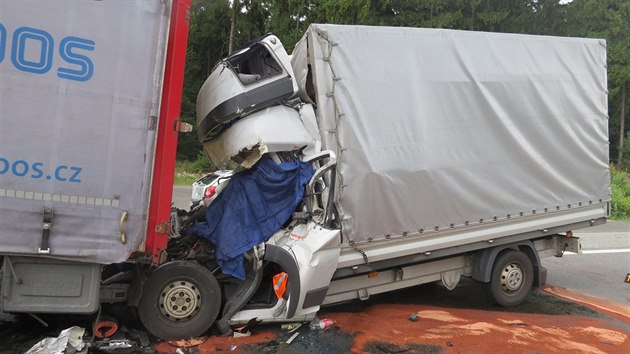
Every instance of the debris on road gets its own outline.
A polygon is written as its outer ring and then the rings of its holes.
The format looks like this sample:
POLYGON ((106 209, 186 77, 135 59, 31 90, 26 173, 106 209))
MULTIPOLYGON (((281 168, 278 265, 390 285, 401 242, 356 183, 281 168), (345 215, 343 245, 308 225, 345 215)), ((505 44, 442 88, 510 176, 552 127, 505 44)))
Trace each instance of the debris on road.
POLYGON ((175 347, 180 348, 188 348, 198 346, 204 343, 208 340, 208 337, 199 337, 197 338, 193 338, 167 341, 168 344, 175 347))
POLYGON ((134 348, 134 343, 127 339, 114 339, 116 340, 106 339, 108 340, 99 341, 94 343, 94 347, 101 351, 109 352, 113 352, 122 349, 129 349, 134 348))
POLYGON ((413 322, 417 322, 419 318, 420 317, 416 314, 418 313, 413 313, 409 316, 409 320, 413 322))
POLYGON ((322 329, 324 330, 330 328, 334 325, 334 321, 330 319, 325 319, 319 320, 315 319, 310 325, 310 329, 313 330, 318 330, 322 329))
POLYGON ((302 326, 302 323, 296 322, 296 323, 281 324, 281 329, 287 330, 289 334, 290 333, 294 332, 302 326))
POLYGON ((29 349, 25 354, 64 354, 87 353, 87 348, 86 343, 82 340, 85 333, 85 328, 74 326, 61 331, 58 337, 54 338, 52 337, 48 337, 42 340, 29 349))
POLYGON ((251 332, 248 330, 244 332, 233 331, 233 338, 236 338, 247 337, 251 336, 251 332))
POLYGON ((299 332, 295 332, 286 342, 286 344, 291 344, 296 337, 301 333, 299 332))
POLYGON ((111 317, 107 316, 101 316, 97 323, 94 324, 93 328, 93 332, 96 338, 102 339, 111 337, 117 332, 119 328, 119 324, 117 320, 111 317))

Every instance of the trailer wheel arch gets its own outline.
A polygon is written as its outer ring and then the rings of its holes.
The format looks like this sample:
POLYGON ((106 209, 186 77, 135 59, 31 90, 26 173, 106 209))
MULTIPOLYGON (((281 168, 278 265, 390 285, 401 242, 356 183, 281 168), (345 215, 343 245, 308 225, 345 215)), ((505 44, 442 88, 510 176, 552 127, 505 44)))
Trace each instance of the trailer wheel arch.
POLYGON ((540 259, 532 241, 525 241, 516 243, 498 246, 481 250, 475 253, 475 259, 473 269, 472 279, 485 283, 490 282, 493 267, 496 260, 500 253, 510 250, 520 251, 527 255, 533 265, 534 281, 534 285, 541 286, 544 281, 539 275, 541 267, 540 259))

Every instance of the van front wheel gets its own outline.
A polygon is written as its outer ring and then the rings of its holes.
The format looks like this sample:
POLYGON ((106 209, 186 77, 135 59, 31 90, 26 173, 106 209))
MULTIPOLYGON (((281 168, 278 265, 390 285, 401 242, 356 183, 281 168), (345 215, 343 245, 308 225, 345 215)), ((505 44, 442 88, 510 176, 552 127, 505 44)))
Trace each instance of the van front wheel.
POLYGON ((523 302, 527 297, 532 288, 534 279, 533 266, 531 261, 525 253, 514 250, 510 250, 500 254, 494 263, 489 286, 492 297, 498 304, 506 307, 515 306, 523 302))
POLYGON ((161 266, 152 273, 145 284, 142 296, 138 307, 140 320, 149 332, 160 339, 169 340, 194 337, 202 335, 214 322, 218 315, 221 302, 221 293, 219 285, 213 274, 206 268, 196 263, 185 261, 174 261, 161 266))

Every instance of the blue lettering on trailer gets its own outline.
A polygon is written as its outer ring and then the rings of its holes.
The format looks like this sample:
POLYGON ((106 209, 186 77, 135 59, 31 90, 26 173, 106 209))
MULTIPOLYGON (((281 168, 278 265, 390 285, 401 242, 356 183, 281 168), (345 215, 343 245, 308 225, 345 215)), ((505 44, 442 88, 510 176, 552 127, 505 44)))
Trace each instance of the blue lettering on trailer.
POLYGON ((16 29, 13 35, 12 52, 11 60, 14 66, 18 69, 25 72, 29 72, 37 74, 43 74, 48 72, 52 66, 54 41, 51 35, 44 31, 28 27, 21 27, 16 29), (27 60, 25 53, 27 45, 36 46, 40 47, 39 59, 35 61, 27 60))
POLYGON ((0 157, 0 176, 7 174, 17 177, 21 177, 35 179, 45 178, 47 180, 54 180, 60 182, 77 183, 81 183, 80 175, 83 169, 77 166, 60 165, 47 169, 43 162, 38 162, 31 163, 25 160, 18 160, 12 161, 4 157, 0 157))
POLYGON ((3 60, 5 55, 6 37, 6 30, 4 26, 0 23, 0 62, 1 64, 3 60))
POLYGON ((90 58, 84 55, 73 52, 73 49, 80 49, 89 51, 93 51, 95 47, 95 42, 93 41, 77 37, 66 37, 61 40, 59 51, 61 57, 68 63, 76 65, 80 67, 80 69, 61 68, 58 69, 58 77, 78 81, 87 81, 93 76, 94 66, 90 58))
MULTIPOLYGON (((35 74, 45 74, 50 72, 55 62, 55 40, 49 32, 41 29, 30 27, 18 27, 10 37, 5 26, 0 22, 0 65, 6 56, 10 55, 13 66, 20 71, 35 74)), ((91 79, 94 73, 94 61, 86 54, 95 50, 96 46, 95 41, 75 36, 67 36, 60 39, 58 51, 59 57, 63 62, 57 64, 57 76, 62 79, 77 81, 87 81, 91 79)))

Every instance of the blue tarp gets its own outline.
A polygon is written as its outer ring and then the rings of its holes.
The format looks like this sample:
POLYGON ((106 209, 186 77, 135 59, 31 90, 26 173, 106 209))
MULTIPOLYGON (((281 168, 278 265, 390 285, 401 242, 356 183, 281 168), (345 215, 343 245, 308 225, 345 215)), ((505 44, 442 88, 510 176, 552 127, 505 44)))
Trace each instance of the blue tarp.
POLYGON ((215 245, 218 264, 224 273, 242 280, 246 279, 242 255, 255 246, 266 241, 287 222, 304 195, 304 187, 313 175, 314 171, 310 164, 299 161, 277 164, 265 155, 255 166, 232 176, 229 183, 208 208, 205 215, 206 221, 197 223, 190 230, 189 234, 204 237, 215 245))

